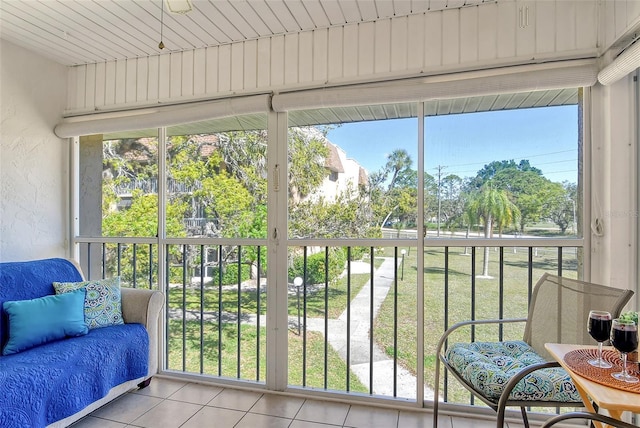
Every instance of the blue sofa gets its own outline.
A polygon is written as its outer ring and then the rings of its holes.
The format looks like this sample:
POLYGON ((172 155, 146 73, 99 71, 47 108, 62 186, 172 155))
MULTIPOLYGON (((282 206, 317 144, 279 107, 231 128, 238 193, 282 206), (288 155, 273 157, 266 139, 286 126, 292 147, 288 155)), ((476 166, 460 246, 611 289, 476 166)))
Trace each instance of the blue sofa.
MULTIPOLYGON (((157 291, 121 288, 121 306, 123 323, 90 329, 87 334, 55 340, 8 355, 0 355, 0 428, 42 427, 60 427, 67 426, 94 410, 133 388, 146 386, 158 367, 158 331, 159 315, 164 302, 163 294, 157 291)), ((10 321, 15 323, 4 302, 30 302, 35 299, 56 294, 52 282, 79 282, 84 280, 80 267, 73 261, 58 258, 23 262, 0 262, 0 350, 10 341, 10 321)))

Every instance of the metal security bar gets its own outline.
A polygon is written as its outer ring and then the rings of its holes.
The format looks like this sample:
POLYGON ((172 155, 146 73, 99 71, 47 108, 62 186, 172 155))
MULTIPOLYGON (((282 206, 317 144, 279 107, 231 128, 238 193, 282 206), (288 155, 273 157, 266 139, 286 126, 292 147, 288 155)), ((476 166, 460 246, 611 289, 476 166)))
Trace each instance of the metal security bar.
MULTIPOLYGON (((379 246, 321 245, 310 243, 288 247, 288 299, 289 387, 335 394, 361 394, 417 401, 418 379, 424 379, 425 402, 433 390, 433 361, 437 339, 450 325, 462 320, 495 317, 526 317, 533 285, 544 271, 576 278, 583 262, 581 245, 554 240, 550 246, 540 246, 541 241, 521 240, 519 246, 507 246, 498 240, 457 240, 439 241, 427 239, 421 255, 415 241, 381 241, 379 246), (424 375, 418 376, 416 336, 420 330, 416 322, 419 309, 424 313, 424 375), (417 308, 418 284, 423 281, 424 308, 417 308), (424 272, 417 272, 418 257, 423 257, 424 272), (489 273, 484 272, 487 256, 489 273)), ((166 356, 167 370, 264 384, 267 370, 266 351, 266 246, 228 240, 221 244, 174 239, 164 245, 166 281, 166 356)), ((123 286, 158 288, 158 244, 154 238, 84 238, 78 241, 81 265, 88 278, 121 276, 123 286)), ((483 327, 471 328, 463 340, 510 340, 522 333, 505 326, 489 331, 483 327)), ((473 404, 472 397, 446 378, 441 397, 452 403, 473 404)))
POLYGON ((264 277, 262 270, 264 246, 238 245, 171 244, 166 246, 168 255, 167 330, 167 345, 166 356, 168 370, 262 383, 264 379, 263 349, 266 337, 262 319, 266 315, 264 277))
MULTIPOLYGON (((405 377, 410 370, 402 366, 401 355, 415 354, 415 339, 409 349, 406 345, 400 350, 398 337, 400 333, 398 320, 400 285, 402 281, 413 284, 411 288, 414 294, 417 280, 415 266, 405 271, 404 263, 406 250, 396 247, 312 246, 289 246, 289 354, 296 354, 300 348, 300 361, 290 359, 289 385, 310 389, 350 392, 397 397, 407 397, 406 387, 399 386, 400 372, 405 377), (390 311, 382 321, 378 315, 387 305, 390 311), (385 343, 377 337, 380 329, 382 338, 389 337, 389 343, 385 343), (386 385, 382 394, 376 385, 386 385)), ((403 310, 416 314, 415 299, 413 305, 403 310)), ((411 334, 415 337, 418 326, 413 322, 411 334)), ((412 394, 415 398, 415 374, 413 377, 412 394)))

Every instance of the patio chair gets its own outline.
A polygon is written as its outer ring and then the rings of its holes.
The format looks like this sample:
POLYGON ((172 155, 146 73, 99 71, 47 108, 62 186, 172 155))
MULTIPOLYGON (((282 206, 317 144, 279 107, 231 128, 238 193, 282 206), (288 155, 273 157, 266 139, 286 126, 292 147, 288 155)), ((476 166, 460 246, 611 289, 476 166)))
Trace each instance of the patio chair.
POLYGON ((583 407, 583 402, 570 377, 547 352, 544 347, 544 343, 559 343, 593 345, 594 341, 587 332, 588 313, 591 309, 608 310, 614 318, 618 316, 634 292, 552 275, 544 273, 533 289, 527 318, 465 321, 453 325, 442 336, 437 347, 435 382, 434 416, 433 427, 437 427, 440 379, 440 362, 464 386, 475 396, 497 412, 497 428, 503 428, 506 407, 515 406, 520 407, 525 427, 529 428, 526 407, 583 407), (514 323, 525 322, 523 341, 455 343, 445 349, 450 335, 461 327, 474 325, 514 323))
POLYGON ((604 424, 618 428, 637 428, 637 426, 629 423, 596 413, 588 412, 570 412, 555 416, 544 423, 541 428, 550 428, 558 423, 574 419, 581 419, 594 422, 600 422, 604 424))

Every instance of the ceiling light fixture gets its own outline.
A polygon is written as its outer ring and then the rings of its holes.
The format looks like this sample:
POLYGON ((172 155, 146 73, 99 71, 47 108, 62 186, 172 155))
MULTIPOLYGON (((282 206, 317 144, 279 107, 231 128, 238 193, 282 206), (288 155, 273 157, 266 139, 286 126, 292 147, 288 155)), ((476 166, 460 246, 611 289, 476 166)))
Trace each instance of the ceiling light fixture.
POLYGON ((190 0, 166 0, 167 5, 168 9, 171 13, 182 14, 186 14, 192 10, 192 5, 190 0))

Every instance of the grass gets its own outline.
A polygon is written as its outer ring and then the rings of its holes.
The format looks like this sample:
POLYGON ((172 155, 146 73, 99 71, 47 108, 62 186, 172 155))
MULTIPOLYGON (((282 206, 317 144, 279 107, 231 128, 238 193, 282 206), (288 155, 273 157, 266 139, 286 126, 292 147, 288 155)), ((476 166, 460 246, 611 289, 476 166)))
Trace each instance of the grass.
MULTIPOLYGON (((425 283, 424 298, 425 326, 424 330, 425 356, 424 361, 426 382, 432 389, 434 380, 437 342, 445 329, 445 316, 448 326, 472 318, 472 304, 476 319, 507 318, 522 318, 527 316, 528 296, 528 253, 520 248, 514 253, 511 248, 503 250, 504 272, 502 289, 504 305, 500 314, 499 252, 490 251, 489 273, 495 278, 487 279, 475 278, 475 302, 472 303, 472 256, 463 254, 463 248, 450 248, 448 255, 448 269, 445 269, 445 251, 441 248, 427 248, 424 253, 425 263, 425 283), (446 314, 444 309, 445 293, 445 270, 448 270, 448 310, 446 314)), ((417 268, 415 252, 411 252, 406 256, 404 281, 399 281, 397 293, 397 351, 400 364, 415 374, 417 363, 416 358, 417 310, 416 300, 417 268)), ((394 300, 392 290, 380 309, 375 324, 374 337, 378 344, 392 356, 394 335, 394 300)), ((533 283, 545 272, 557 272, 557 254, 555 250, 545 252, 541 250, 533 260, 533 283)), ((450 381, 447 398, 451 402, 468 402, 469 393, 454 381, 450 381)), ((476 340, 496 340, 498 336, 498 326, 480 326, 475 328, 476 340)), ((505 324, 503 331, 505 341, 522 339, 524 324, 505 324)), ((565 255, 563 269, 566 276, 576 275, 576 259, 565 255)), ((452 342, 470 340, 470 328, 463 328, 460 332, 450 336, 452 342)), ((483 251, 479 248, 476 252, 475 275, 482 273, 483 251)))
MULTIPOLYGON (((217 322, 203 322, 202 346, 203 352, 201 357, 200 321, 185 321, 184 326, 184 348, 182 343, 183 331, 183 321, 174 319, 170 321, 169 360, 169 369, 256 381, 265 380, 265 345, 266 331, 247 324, 241 324, 239 343, 237 323, 223 323, 219 332, 217 322), (240 346, 240 366, 238 366, 238 342, 240 346)), ((367 392, 367 388, 351 373, 348 388, 346 384, 347 365, 329 345, 327 352, 326 386, 324 365, 325 353, 324 338, 320 333, 308 332, 306 346, 307 355, 306 368, 303 374, 303 338, 289 331, 289 384, 314 388, 324 388, 344 391, 367 392)), ((266 293, 261 292, 259 309, 257 291, 220 290, 217 286, 206 285, 202 289, 198 286, 172 287, 169 292, 169 308, 180 311, 184 309, 198 316, 202 307, 204 313, 218 314, 220 301, 222 313, 238 314, 238 301, 242 315, 266 314, 266 293)), ((317 289, 311 287, 307 293, 306 310, 308 318, 324 318, 326 312, 328 319, 335 319, 346 310, 349 294, 353 299, 369 279, 369 274, 352 274, 349 283, 345 276, 331 282, 325 294, 324 286, 317 289)), ((294 317, 298 314, 297 295, 288 295, 288 314, 294 317)), ((375 258, 374 266, 379 267, 384 260, 375 258)), ((302 303, 300 315, 304 316, 302 303)), ((301 303, 304 297, 301 289, 301 303)))
MULTIPOLYGON (((203 311, 217 313, 219 309, 219 302, 222 302, 221 306, 222 312, 238 313, 238 300, 242 314, 266 314, 266 292, 260 292, 260 309, 258 313, 258 294, 257 290, 240 292, 230 289, 220 291, 217 286, 207 285, 201 290, 199 286, 172 287, 169 292, 169 307, 174 308, 184 309, 200 313, 201 303, 203 303, 203 311)), ((328 319, 336 319, 346 309, 348 292, 349 291, 352 299, 369 280, 369 274, 352 274, 349 285, 346 276, 331 281, 327 290, 326 304, 324 286, 315 291, 307 291, 306 308, 308 318, 324 317, 326 311, 328 319)), ((289 295, 288 302, 288 316, 297 316, 298 306, 297 295, 289 295)), ((374 265, 377 269, 382 263, 382 259, 375 259, 374 265)), ((300 290, 301 312, 304 294, 302 286, 300 290)))
MULTIPOLYGON (((224 323, 219 326, 214 322, 204 322, 201 336, 200 321, 187 321, 183 324, 181 320, 169 320, 169 355, 168 368, 174 370, 255 381, 264 381, 266 374, 266 328, 241 323, 239 331, 237 324, 224 323), (185 340, 183 345, 183 327, 185 340)), ((324 364, 316 364, 324 361, 325 350, 323 337, 320 333, 308 332, 306 340, 308 359, 305 374, 305 386, 313 388, 325 388, 324 364)), ((302 361, 303 338, 289 331, 289 385, 303 385, 303 372, 302 361)), ((326 389, 345 390, 345 383, 347 368, 345 363, 337 353, 329 346, 327 350, 327 366, 326 389)), ((355 375, 350 373, 350 391, 367 392, 366 387, 360 383, 355 375)))
MULTIPOLYGON (((340 278, 334 281, 329 287, 327 291, 327 297, 328 301, 325 305, 325 295, 324 288, 319 289, 318 291, 307 294, 307 315, 311 318, 323 318, 326 312, 329 319, 336 319, 346 310, 347 304, 347 298, 349 294, 351 298, 355 297, 369 280, 369 274, 352 274, 348 285, 346 276, 340 278)), ((297 315, 297 300, 296 296, 289 296, 288 305, 290 316, 297 315)), ((373 264, 377 269, 382 263, 382 259, 376 258, 373 264)), ((301 289, 300 298, 302 302, 303 294, 301 289)))
MULTIPOLYGON (((428 386, 433 388, 437 342, 447 326, 467 319, 510 318, 526 317, 528 301, 528 279, 529 252, 524 249, 505 248, 502 254, 504 270, 502 289, 499 280, 501 252, 490 249, 489 273, 495 278, 475 278, 475 290, 472 290, 472 277, 482 273, 483 248, 476 249, 475 270, 472 270, 472 255, 464 253, 464 248, 450 248, 446 256, 444 248, 425 248, 424 255, 425 378, 428 386), (445 273, 448 273, 448 287, 445 291, 445 273), (448 300, 447 313, 444 308, 445 296, 448 300), (504 307, 500 309, 501 294, 504 307)), ((374 341, 391 357, 397 352, 399 364, 415 374, 417 369, 416 351, 417 319, 416 290, 418 277, 416 251, 412 248, 405 256, 403 272, 396 291, 397 309, 394 303, 394 289, 390 290, 378 313, 373 330, 374 341), (394 349, 394 330, 398 346, 394 349)), ((240 368, 237 363, 238 328, 236 323, 222 324, 220 362, 218 364, 218 328, 216 322, 205 322, 202 370, 206 374, 251 380, 264 380, 266 366, 264 345, 266 332, 248 324, 242 324, 240 330, 240 368)), ((170 308, 180 309, 184 297, 185 309, 199 313, 202 295, 205 312, 218 312, 218 298, 222 295, 222 311, 234 314, 238 312, 238 300, 242 314, 266 314, 266 295, 262 293, 260 308, 258 308, 256 291, 223 290, 220 295, 217 287, 207 287, 202 294, 199 287, 170 289, 170 308)), ((320 333, 308 332, 305 379, 303 383, 302 338, 289 330, 289 384, 318 388, 325 388, 324 360, 325 356, 324 339, 320 333)), ((182 370, 183 358, 186 371, 200 373, 200 324, 196 321, 185 322, 186 339, 184 353, 182 347, 182 320, 171 320, 170 363, 172 369, 182 370)), ((330 284, 325 297, 324 287, 310 289, 307 295, 306 311, 308 318, 336 318, 345 310, 347 303, 347 281, 343 276, 330 284)), ((346 390, 346 364, 329 345, 327 351, 327 389, 346 390)), ((557 250, 541 248, 532 255, 532 279, 533 283, 545 272, 557 272, 557 250)), ((467 403, 470 395, 452 379, 447 392, 449 401, 467 403)), ((351 274, 350 293, 352 300, 369 280, 369 274, 351 274)), ((476 340, 495 340, 498 336, 498 327, 481 326, 475 329, 476 340)), ((509 324, 504 327, 502 336, 505 340, 522 338, 524 324, 509 324)), ((563 253, 563 275, 575 276, 577 265, 575 254, 563 253)), ((297 299, 295 294, 288 297, 288 314, 293 317, 297 316, 297 299)), ((351 373, 349 391, 368 392, 351 373)), ((451 341, 469 341, 470 328, 451 336, 451 341)), ((393 248, 384 248, 383 255, 393 258, 393 248)), ((375 266, 379 267, 383 259, 375 258, 375 266)))

